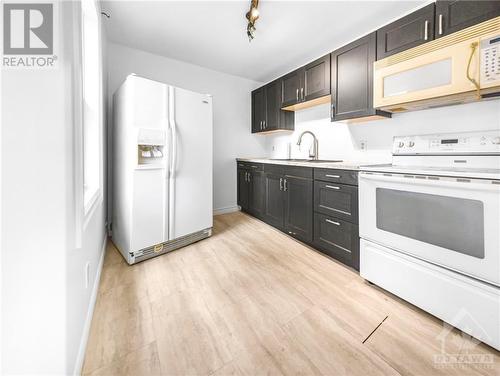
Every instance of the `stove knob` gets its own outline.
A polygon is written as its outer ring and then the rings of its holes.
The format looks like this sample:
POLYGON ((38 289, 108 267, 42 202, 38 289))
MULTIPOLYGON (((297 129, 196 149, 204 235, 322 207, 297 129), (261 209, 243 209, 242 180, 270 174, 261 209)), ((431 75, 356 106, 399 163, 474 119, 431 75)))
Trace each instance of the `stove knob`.
POLYGON ((492 140, 492 144, 496 145, 500 145, 500 137, 494 137, 492 140))
POLYGON ((412 147, 416 144, 412 141, 409 141, 409 142, 408 146, 411 147, 412 147))
POLYGON ((403 146, 404 148, 404 142, 400 141, 398 144, 398 147, 402 148, 403 146))

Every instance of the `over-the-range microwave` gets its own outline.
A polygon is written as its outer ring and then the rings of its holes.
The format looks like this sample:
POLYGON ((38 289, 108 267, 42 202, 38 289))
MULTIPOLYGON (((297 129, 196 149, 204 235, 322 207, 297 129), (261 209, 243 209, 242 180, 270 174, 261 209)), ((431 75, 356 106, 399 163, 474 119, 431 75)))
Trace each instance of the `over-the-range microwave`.
POLYGON ((374 67, 374 107, 380 109, 394 113, 425 108, 444 106, 451 104, 468 102, 491 97, 500 96, 500 16, 484 22, 375 62, 374 67))

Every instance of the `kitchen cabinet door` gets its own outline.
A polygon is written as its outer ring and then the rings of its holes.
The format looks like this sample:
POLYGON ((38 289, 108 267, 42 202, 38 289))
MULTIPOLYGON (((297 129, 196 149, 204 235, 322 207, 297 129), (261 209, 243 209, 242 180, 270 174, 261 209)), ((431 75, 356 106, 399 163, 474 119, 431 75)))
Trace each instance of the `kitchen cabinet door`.
POLYGON ((435 4, 432 3, 377 30, 377 60, 379 60, 400 52, 417 46, 434 39, 435 4))
POLYGON ((252 214, 258 218, 262 217, 264 213, 264 172, 252 171, 249 174, 249 196, 248 211, 252 214))
POLYGON ((264 221, 271 225, 281 229, 283 228, 284 212, 284 205, 283 182, 283 176, 266 172, 265 177, 264 208, 264 221))
POLYGON ((486 1, 479 1, 463 0, 447 1, 437 0, 436 5, 435 32, 435 37, 438 38, 455 32, 482 22, 495 17, 500 16, 500 0, 486 1))
POLYGON ((285 201, 285 217, 284 221, 285 231, 292 236, 309 243, 312 242, 313 218, 313 180, 286 176, 285 177, 284 183, 285 201))
POLYGON ((248 211, 249 207, 249 188, 248 177, 250 173, 247 169, 241 168, 238 167, 237 172, 238 176, 237 187, 237 203, 244 211, 248 211))
POLYGON ((265 131, 278 129, 281 127, 280 120, 281 111, 280 102, 281 98, 280 93, 280 82, 281 81, 277 80, 272 82, 265 86, 266 96, 265 94, 266 102, 266 120, 264 120, 264 127, 263 127, 265 131))
POLYGON ((379 116, 390 117, 389 113, 373 109, 373 64, 375 60, 376 42, 376 33, 373 32, 331 53, 331 121, 345 120, 362 118, 370 116, 379 116))
POLYGON ((305 66, 304 71, 304 84, 302 89, 301 87, 301 98, 306 101, 321 97, 330 94, 330 54, 329 54, 305 66))
POLYGON ((300 94, 301 94, 302 85, 304 72, 303 68, 301 68, 288 74, 281 78, 281 96, 282 94, 281 103, 281 108, 299 103, 301 100, 300 94))
POLYGON ((260 132, 264 130, 264 123, 266 119, 266 110, 265 87, 260 87, 262 88, 257 89, 252 92, 251 111, 252 111, 251 116, 252 129, 252 133, 260 132))

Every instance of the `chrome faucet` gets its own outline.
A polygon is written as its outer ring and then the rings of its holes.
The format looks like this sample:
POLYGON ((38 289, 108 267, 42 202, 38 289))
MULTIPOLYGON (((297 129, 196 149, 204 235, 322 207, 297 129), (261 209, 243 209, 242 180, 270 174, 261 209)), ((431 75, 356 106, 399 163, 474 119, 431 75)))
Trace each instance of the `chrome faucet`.
POLYGON ((318 158, 318 141, 315 135, 310 131, 305 131, 303 132, 302 132, 298 139, 297 144, 300 147, 302 141, 302 137, 306 134, 310 134, 313 138, 313 143, 309 151, 309 157, 314 159, 317 160, 318 158))

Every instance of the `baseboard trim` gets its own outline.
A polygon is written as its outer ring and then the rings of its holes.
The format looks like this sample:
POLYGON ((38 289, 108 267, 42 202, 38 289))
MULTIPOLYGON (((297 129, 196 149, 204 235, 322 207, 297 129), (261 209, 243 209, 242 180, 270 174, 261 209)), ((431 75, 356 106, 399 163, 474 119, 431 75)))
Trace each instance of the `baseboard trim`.
POLYGON ((213 215, 215 216, 219 215, 224 214, 235 212, 240 210, 239 206, 229 206, 231 207, 227 207, 216 209, 213 210, 213 215))
POLYGON ((98 264, 96 276, 92 290, 86 317, 82 333, 78 352, 77 356, 74 370, 73 375, 81 375, 82 370, 84 361, 87 344, 90 332, 91 324, 95 307, 101 274, 105 255, 108 238, 106 233, 102 246, 101 251, 101 256, 98 264))

